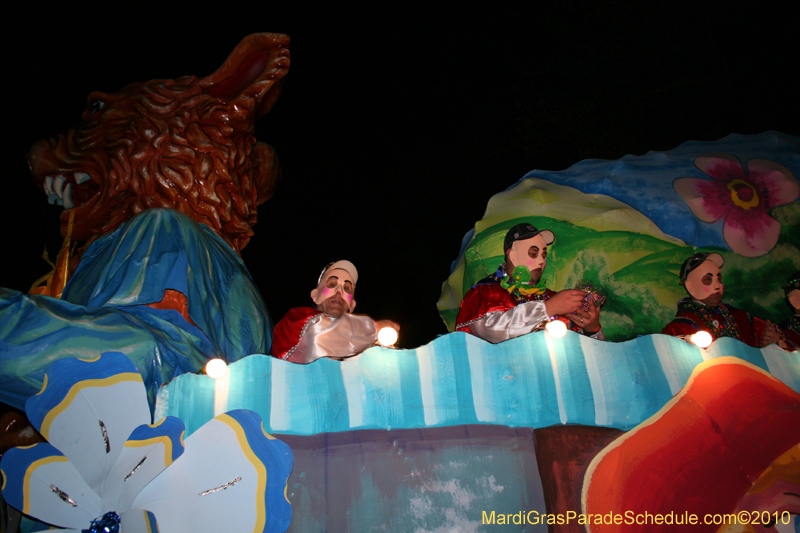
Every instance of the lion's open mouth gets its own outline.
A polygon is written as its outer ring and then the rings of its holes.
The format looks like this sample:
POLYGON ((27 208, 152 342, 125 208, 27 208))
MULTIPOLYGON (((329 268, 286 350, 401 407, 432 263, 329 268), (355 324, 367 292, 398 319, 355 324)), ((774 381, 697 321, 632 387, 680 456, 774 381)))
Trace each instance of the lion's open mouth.
POLYGON ((50 204, 62 205, 66 210, 83 205, 99 191, 100 187, 87 173, 77 172, 70 174, 59 174, 47 175, 44 179, 43 184, 43 188, 50 204))

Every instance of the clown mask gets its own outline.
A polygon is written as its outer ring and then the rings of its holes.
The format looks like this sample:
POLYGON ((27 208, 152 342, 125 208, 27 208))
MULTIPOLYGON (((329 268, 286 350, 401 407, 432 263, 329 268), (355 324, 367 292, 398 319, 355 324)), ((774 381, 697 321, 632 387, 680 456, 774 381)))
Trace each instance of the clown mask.
POLYGON ((311 291, 311 297, 319 310, 336 318, 340 317, 345 313, 352 313, 356 305, 354 298, 355 283, 352 277, 347 271, 340 269, 326 271, 317 287, 311 291))
POLYGON ((685 287, 693 299, 708 305, 714 306, 719 305, 723 294, 724 285, 723 284, 720 269, 715 263, 710 260, 706 260, 699 266, 690 272, 687 277, 685 283, 685 287))
POLYGON ((530 270, 531 276, 530 284, 535 285, 539 283, 546 265, 547 251, 547 245, 544 237, 540 234, 528 239, 514 242, 507 254, 508 260, 511 264, 507 265, 507 271, 511 273, 514 267, 525 266, 530 270))

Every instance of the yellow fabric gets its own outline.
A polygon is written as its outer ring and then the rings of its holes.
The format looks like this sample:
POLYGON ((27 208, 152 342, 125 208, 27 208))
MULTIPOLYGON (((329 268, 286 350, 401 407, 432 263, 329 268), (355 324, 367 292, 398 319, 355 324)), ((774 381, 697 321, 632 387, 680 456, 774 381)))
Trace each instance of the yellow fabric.
POLYGON ((33 284, 29 292, 32 294, 44 295, 57 298, 61 298, 65 286, 69 276, 69 270, 70 258, 74 254, 75 244, 71 242, 71 235, 73 227, 74 217, 74 211, 70 211, 70 215, 66 234, 55 264, 50 263, 46 248, 43 254, 43 259, 53 266, 53 270, 40 278, 33 284))

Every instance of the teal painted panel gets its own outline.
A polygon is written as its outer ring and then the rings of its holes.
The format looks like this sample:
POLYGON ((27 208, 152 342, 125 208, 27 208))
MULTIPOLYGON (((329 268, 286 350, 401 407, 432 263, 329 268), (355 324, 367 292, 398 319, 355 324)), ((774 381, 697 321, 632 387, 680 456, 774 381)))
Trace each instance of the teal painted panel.
POLYGON ((686 382, 695 366, 705 360, 725 356, 736 356, 765 370, 800 393, 800 356, 773 346, 758 350, 728 337, 718 340, 706 351, 681 340, 661 335, 649 335, 621 343, 598 341, 569 332, 564 338, 554 338, 542 331, 495 345, 458 331, 438 338, 428 345, 412 350, 393 350, 375 347, 347 361, 320 360, 309 365, 299 365, 256 354, 231 364, 227 375, 216 381, 203 375, 181 375, 160 390, 156 416, 174 415, 185 421, 188 435, 215 415, 232 409, 249 409, 261 414, 267 432, 296 435, 310 435, 364 429, 407 429, 479 424, 540 428, 563 423, 630 429, 658 411, 686 382))

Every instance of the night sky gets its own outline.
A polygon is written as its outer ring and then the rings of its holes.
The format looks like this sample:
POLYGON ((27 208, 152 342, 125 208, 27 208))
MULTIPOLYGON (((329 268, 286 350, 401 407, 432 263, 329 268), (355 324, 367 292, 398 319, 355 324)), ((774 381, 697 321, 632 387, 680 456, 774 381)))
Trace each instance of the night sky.
POLYGON ((275 322, 291 307, 310 304, 309 294, 324 263, 346 257, 359 267, 358 312, 401 323, 400 347, 417 347, 446 332, 435 306, 465 233, 481 218, 489 198, 534 169, 560 170, 586 158, 614 159, 651 150, 669 150, 688 140, 714 141, 731 133, 754 134, 771 129, 799 135, 797 12, 771 10, 762 3, 733 8, 728 3, 650 2, 618 1, 583 5, 577 2, 505 4, 490 9, 449 11, 374 4, 361 8, 329 5, 321 10, 296 3, 261 2, 254 11, 221 1, 213 11, 193 7, 126 8, 48 11, 27 2, 22 8, 27 14, 5 18, 3 189, 0 196, 1 238, 0 286, 24 291, 50 268, 40 257, 45 245, 53 258, 59 250, 58 217, 62 208, 50 205, 30 178, 25 156, 33 141, 76 127, 90 91, 114 92, 133 81, 213 73, 244 36, 263 31, 290 35, 292 62, 279 102, 258 124, 256 138, 276 148, 284 174, 275 196, 260 207, 256 235, 242 254, 275 322))

